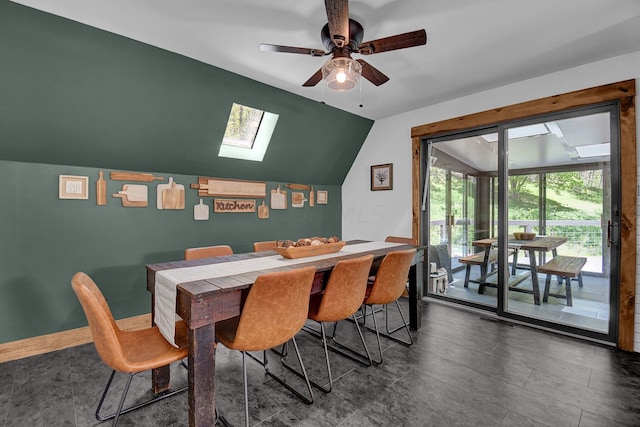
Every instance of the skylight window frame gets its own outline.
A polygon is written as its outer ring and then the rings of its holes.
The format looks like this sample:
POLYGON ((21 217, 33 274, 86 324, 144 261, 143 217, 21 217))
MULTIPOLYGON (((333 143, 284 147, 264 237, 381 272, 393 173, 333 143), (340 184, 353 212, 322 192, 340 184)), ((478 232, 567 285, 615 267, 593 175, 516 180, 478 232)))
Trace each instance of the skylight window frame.
MULTIPOLYGON (((262 112, 261 118, 254 135, 252 139, 252 143, 250 148, 241 144, 233 144, 225 143, 224 138, 224 134, 219 150, 218 157, 222 157, 253 161, 262 161, 266 152, 279 117, 279 115, 271 112, 237 103, 233 103, 229 114, 229 118, 233 112, 234 104, 262 112)), ((226 122, 228 127, 229 121, 226 122)))

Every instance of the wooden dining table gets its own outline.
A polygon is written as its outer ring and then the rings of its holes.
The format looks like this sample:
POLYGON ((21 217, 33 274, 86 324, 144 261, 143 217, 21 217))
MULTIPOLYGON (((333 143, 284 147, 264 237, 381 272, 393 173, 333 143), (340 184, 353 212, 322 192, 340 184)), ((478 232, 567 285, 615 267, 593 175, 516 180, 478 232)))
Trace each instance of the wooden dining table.
MULTIPOLYGON (((215 425, 215 323, 230 318, 240 315, 244 299, 258 276, 265 273, 288 270, 313 265, 316 269, 311 293, 321 292, 332 270, 340 260, 358 257, 370 253, 375 255, 371 274, 374 274, 386 254, 392 251, 413 248, 418 249, 412 263, 409 278, 409 314, 410 328, 417 331, 420 327, 421 309, 418 299, 422 297, 424 253, 423 247, 410 245, 379 242, 380 247, 362 252, 355 252, 355 248, 368 245, 358 245, 372 242, 356 240, 349 241, 343 250, 330 256, 320 259, 299 260, 293 265, 197 280, 177 284, 175 311, 188 325, 188 401, 189 423, 191 427, 210 427, 215 425), (349 247, 353 248, 354 252, 349 252, 349 247)), ((226 263, 278 256, 275 251, 263 251, 186 261, 184 260, 147 265, 147 288, 152 296, 152 319, 155 319, 156 305, 156 273, 168 270, 215 264, 222 266, 226 263)), ((170 372, 169 365, 152 371, 152 388, 154 393, 160 393, 170 388, 170 372)))
MULTIPOLYGON (((540 306, 540 290, 537 269, 537 262, 536 260, 537 254, 542 254, 548 252, 552 252, 553 257, 557 256, 557 248, 567 241, 567 237, 555 236, 538 236, 531 240, 520 240, 512 238, 508 239, 508 245, 511 249, 528 251, 532 285, 532 291, 520 289, 510 285, 510 290, 531 293, 533 294, 535 304, 540 306)), ((489 255, 492 245, 497 242, 497 238, 487 238, 473 241, 471 245, 484 248, 485 254, 485 263, 483 267, 483 277, 487 277, 489 255)), ((486 282, 479 285, 479 293, 483 286, 495 286, 486 282)), ((514 263, 518 260, 516 257, 514 263)), ((515 272, 515 264, 513 269, 515 272)))

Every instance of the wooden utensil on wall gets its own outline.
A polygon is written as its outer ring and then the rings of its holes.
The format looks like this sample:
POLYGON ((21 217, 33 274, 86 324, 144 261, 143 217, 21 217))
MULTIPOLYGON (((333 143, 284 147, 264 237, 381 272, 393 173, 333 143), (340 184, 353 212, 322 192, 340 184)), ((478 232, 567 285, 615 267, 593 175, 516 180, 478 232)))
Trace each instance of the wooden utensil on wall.
POLYGON ((111 171, 110 176, 112 180, 128 181, 139 182, 151 182, 155 180, 164 180, 164 177, 155 176, 149 173, 124 172, 115 171, 111 171))
POLYGON ((122 207, 148 207, 147 191, 147 187, 143 185, 132 185, 126 184, 122 186, 122 190, 117 193, 112 195, 113 197, 122 199, 122 207))
POLYGON ((276 189, 271 189, 271 209, 287 209, 287 192, 281 189, 279 184, 276 189))
MULTIPOLYGON (((173 185, 174 181, 173 177, 169 177, 168 182, 169 183, 158 184, 156 187, 156 195, 157 209, 163 210, 163 194, 164 190, 167 190, 172 188, 172 183, 173 185)), ((184 185, 177 188, 181 188, 184 189, 184 185)))
POLYGON ((292 192, 292 207, 299 208, 304 207, 304 202, 308 200, 304 197, 304 193, 300 192, 292 192))
POLYGON ((313 186, 312 185, 310 190, 309 197, 309 205, 310 207, 314 207, 315 201, 315 195, 313 186))
POLYGON ((174 181, 171 185, 171 188, 163 190, 162 195, 162 208, 169 210, 176 210, 185 209, 185 196, 184 187, 180 188, 174 181))
POLYGON ((194 220, 208 220, 209 218, 209 206, 203 203, 203 199, 200 199, 200 203, 195 205, 194 206, 194 220))
POLYGON ((259 207, 258 205, 258 218, 261 219, 265 219, 269 218, 269 207, 265 205, 264 199, 259 207))
POLYGON ((96 204, 99 206, 105 206, 107 202, 106 186, 106 182, 104 178, 104 173, 101 169, 99 172, 99 177, 96 183, 96 204))

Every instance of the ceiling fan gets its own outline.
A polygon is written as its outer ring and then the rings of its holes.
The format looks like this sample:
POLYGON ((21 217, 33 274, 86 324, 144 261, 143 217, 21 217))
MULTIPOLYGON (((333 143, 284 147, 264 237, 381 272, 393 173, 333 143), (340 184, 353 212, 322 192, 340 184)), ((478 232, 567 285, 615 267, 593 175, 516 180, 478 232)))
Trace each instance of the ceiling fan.
POLYGON ((362 59, 353 60, 351 55, 355 53, 364 55, 368 55, 422 45, 426 45, 427 37, 424 29, 382 38, 370 41, 362 42, 364 30, 361 24, 354 20, 349 18, 348 0, 325 0, 325 5, 328 21, 321 31, 321 38, 326 50, 268 44, 260 44, 261 51, 290 53, 311 55, 316 57, 328 55, 333 56, 301 86, 312 87, 324 79, 331 90, 344 91, 352 89, 357 85, 360 74, 376 86, 386 83, 389 79, 386 75, 362 59))

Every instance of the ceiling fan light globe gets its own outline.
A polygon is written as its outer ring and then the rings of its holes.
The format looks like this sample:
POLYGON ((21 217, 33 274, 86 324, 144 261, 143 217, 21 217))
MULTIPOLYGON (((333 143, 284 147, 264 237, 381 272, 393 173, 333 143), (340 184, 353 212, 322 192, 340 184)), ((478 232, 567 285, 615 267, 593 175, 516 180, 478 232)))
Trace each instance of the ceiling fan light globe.
POLYGON ((347 91, 355 88, 357 85, 361 74, 362 68, 361 64, 349 57, 340 57, 329 59, 322 67, 322 74, 328 88, 335 91, 347 91))

